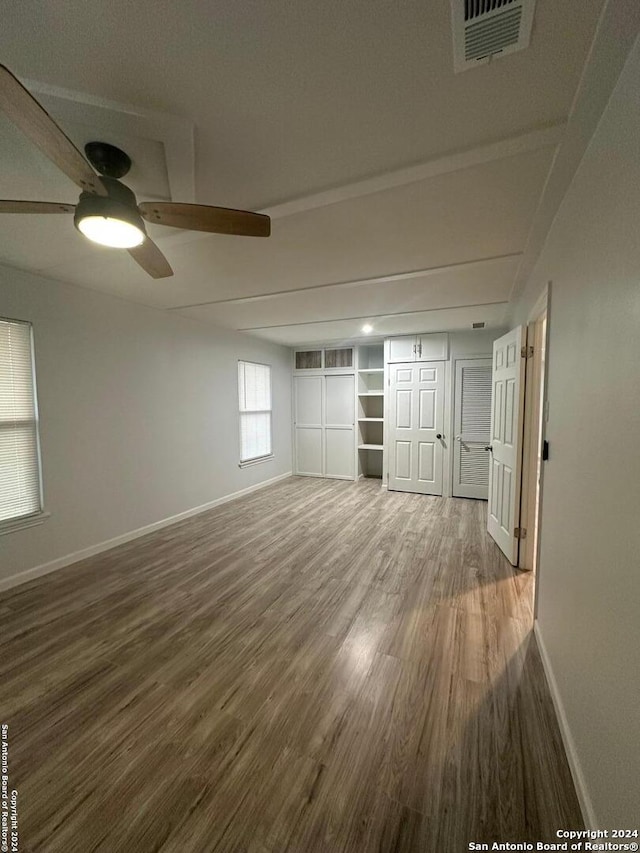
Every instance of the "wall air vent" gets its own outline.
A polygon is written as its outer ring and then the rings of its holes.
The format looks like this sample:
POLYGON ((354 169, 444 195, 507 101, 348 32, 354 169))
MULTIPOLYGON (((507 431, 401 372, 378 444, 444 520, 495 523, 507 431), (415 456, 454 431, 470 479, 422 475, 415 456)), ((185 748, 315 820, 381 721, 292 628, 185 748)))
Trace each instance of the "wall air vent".
POLYGON ((458 72, 523 49, 529 45, 535 5, 535 0, 451 0, 452 8, 454 59, 454 70, 458 72))
POLYGON ((473 322, 472 324, 472 328, 475 329, 481 329, 485 327, 485 323, 483 322, 473 322))

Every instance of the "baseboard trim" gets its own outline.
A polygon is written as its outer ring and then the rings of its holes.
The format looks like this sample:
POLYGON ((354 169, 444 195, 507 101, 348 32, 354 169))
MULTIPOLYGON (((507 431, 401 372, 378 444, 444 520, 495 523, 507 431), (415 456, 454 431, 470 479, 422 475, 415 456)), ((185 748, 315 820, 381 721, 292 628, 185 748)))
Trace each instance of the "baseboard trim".
POLYGON ((576 746, 572 735, 564 706, 538 620, 534 624, 534 631, 559 725, 564 746, 586 828, 592 830, 598 829, 598 823, 580 763, 576 746))
POLYGON ((110 549, 211 509, 291 477, 293 472, 285 473, 206 503, 110 539, 64 556, 0 580, 0 592, 28 582, 110 549))

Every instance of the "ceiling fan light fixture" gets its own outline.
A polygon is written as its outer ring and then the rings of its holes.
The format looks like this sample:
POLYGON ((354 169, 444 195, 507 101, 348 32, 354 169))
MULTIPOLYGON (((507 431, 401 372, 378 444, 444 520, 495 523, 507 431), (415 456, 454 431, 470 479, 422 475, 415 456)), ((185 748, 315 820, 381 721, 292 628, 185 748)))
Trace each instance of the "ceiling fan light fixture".
POLYGON ((128 249, 141 245, 146 235, 138 226, 129 222, 118 218, 96 215, 89 215, 79 219, 77 223, 78 230, 86 237, 94 242, 107 247, 128 249))
POLYGON ((138 212, 134 194, 126 187, 113 179, 102 177, 101 181, 108 191, 109 196, 100 196, 85 192, 82 193, 75 212, 74 223, 77 229, 86 237, 94 242, 107 247, 127 249, 141 245, 147 236, 142 218, 138 212))

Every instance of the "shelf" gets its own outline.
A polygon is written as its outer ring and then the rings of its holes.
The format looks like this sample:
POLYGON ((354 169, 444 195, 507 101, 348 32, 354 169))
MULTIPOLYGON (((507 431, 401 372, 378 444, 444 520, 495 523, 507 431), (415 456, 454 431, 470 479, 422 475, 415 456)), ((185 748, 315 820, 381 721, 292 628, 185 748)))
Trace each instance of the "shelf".
POLYGON ((382 451, 383 449, 383 445, 371 444, 363 444, 358 446, 359 451, 360 450, 371 450, 382 451))
POLYGON ((384 391, 371 391, 359 392, 358 395, 360 397, 384 397, 384 391))
POLYGON ((385 422, 383 417, 360 417, 362 418, 358 418, 358 422, 377 422, 381 423, 385 422))
POLYGON ((358 372, 360 374, 380 374, 384 373, 384 368, 366 368, 364 369, 359 369, 358 372))

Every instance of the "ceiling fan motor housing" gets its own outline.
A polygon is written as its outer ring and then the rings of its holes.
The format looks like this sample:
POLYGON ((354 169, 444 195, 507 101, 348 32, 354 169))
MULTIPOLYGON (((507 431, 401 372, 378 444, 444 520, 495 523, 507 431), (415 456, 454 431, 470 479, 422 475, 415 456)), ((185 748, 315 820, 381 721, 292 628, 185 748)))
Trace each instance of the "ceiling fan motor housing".
POLYGON ((85 144, 84 148, 87 158, 97 171, 103 176, 111 178, 119 179, 125 176, 129 171, 132 165, 130 157, 123 151, 117 147, 108 143, 97 141, 92 141, 85 144))
POLYGON ((146 230, 142 218, 138 212, 136 198, 133 192, 123 184, 113 178, 101 176, 100 180, 108 192, 107 196, 100 196, 87 192, 82 192, 74 216, 74 223, 77 229, 81 220, 91 216, 105 217, 126 222, 136 227, 146 234, 146 230))

